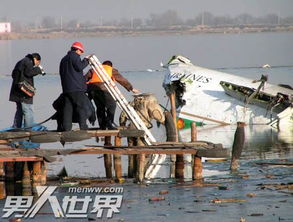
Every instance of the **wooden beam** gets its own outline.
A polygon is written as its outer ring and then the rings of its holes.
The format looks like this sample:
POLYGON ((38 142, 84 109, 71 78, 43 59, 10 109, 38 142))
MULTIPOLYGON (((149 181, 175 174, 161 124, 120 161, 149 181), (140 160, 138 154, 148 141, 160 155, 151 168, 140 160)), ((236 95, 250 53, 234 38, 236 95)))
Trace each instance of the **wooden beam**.
POLYGON ((41 161, 44 159, 40 157, 24 157, 20 156, 18 157, 0 157, 0 162, 16 162, 31 161, 41 161))
POLYGON ((204 120, 205 120, 217 123, 223 125, 229 125, 231 124, 223 121, 221 121, 205 117, 193 114, 184 112, 180 112, 181 114, 197 118, 204 120))
POLYGON ((123 155, 138 154, 196 154, 197 152, 197 150, 193 149, 141 149, 137 148, 137 149, 132 148, 126 149, 121 149, 115 148, 117 149, 105 149, 85 150, 79 150, 73 153, 71 153, 71 155, 74 154, 119 154, 123 155))

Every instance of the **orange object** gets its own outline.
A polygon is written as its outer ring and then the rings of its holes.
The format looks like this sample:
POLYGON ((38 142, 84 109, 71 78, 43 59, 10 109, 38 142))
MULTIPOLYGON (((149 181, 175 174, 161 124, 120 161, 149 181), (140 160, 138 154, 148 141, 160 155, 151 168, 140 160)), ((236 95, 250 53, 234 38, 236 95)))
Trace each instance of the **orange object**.
POLYGON ((185 126, 185 124, 183 119, 179 118, 177 121, 177 128, 180 130, 184 128, 185 126))
POLYGON ((148 200, 151 201, 160 201, 165 200, 165 197, 163 196, 156 196, 152 197, 148 200))
MULTIPOLYGON (((93 72, 92 78, 87 82, 88 84, 102 82, 104 81, 100 79, 96 72, 93 72)), ((113 70, 111 66, 107 65, 103 65, 103 66, 105 70, 112 80, 114 80, 112 70, 113 70)))

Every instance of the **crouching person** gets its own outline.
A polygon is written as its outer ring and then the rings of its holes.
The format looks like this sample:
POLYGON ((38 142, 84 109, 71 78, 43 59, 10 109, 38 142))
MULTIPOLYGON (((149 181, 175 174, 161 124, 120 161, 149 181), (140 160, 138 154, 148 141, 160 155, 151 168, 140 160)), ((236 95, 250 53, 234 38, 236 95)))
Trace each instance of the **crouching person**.
MULTIPOLYGON (((64 124, 63 117, 66 98, 64 94, 61 94, 52 104, 56 112, 52 118, 53 120, 54 118, 57 122, 57 131, 61 132, 62 131, 69 131, 67 130, 66 130, 63 124, 64 124)), ((93 125, 95 124, 96 118, 95 113, 95 109, 93 105, 90 100, 86 97, 84 103, 85 104, 83 108, 84 109, 84 113, 86 120, 87 120, 93 125)), ((72 115, 72 123, 79 123, 79 115, 76 110, 73 110, 72 115)))

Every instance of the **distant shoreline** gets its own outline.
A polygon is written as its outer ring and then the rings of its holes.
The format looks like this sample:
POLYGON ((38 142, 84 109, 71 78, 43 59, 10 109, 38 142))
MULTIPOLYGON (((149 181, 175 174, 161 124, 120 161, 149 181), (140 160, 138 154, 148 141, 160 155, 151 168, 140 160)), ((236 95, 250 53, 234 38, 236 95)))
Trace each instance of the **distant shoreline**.
POLYGON ((235 34, 252 33, 275 32, 293 32, 293 26, 289 26, 257 27, 219 27, 198 26, 189 28, 182 27, 174 27, 163 29, 125 29, 112 27, 110 28, 99 28, 92 30, 88 30, 84 29, 78 30, 61 31, 53 30, 34 30, 26 32, 16 33, 16 32, 0 34, 0 40, 8 40, 31 39, 45 39, 68 38, 95 37, 127 36, 159 35, 184 35, 207 34, 235 34))

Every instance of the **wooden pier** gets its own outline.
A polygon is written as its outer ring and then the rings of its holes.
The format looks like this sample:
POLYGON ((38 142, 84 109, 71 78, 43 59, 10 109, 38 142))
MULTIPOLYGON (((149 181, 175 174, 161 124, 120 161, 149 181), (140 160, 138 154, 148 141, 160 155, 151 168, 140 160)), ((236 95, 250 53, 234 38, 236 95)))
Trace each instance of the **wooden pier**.
MULTIPOLYGON (((52 142, 52 138, 57 141, 78 140, 73 136, 82 133, 78 131, 69 133, 70 132, 55 132, 54 137, 52 132, 10 132, 0 133, 0 141, 2 145, 0 145, 0 178, 6 179, 11 177, 8 172, 13 171, 13 165, 17 162, 23 162, 25 166, 28 165, 31 167, 24 167, 23 172, 23 177, 30 175, 31 179, 33 185, 45 184, 46 180, 46 166, 45 161, 54 161, 54 156, 63 155, 90 154, 104 154, 105 173, 107 178, 113 178, 112 169, 114 166, 115 177, 119 182, 122 178, 122 168, 121 155, 127 155, 130 160, 135 156, 133 164, 129 161, 128 164, 128 177, 134 177, 141 183, 144 179, 144 174, 148 159, 151 155, 156 154, 176 155, 182 157, 186 154, 191 154, 193 158, 192 165, 193 172, 191 177, 195 180, 202 180, 202 167, 201 157, 228 157, 228 151, 220 145, 207 142, 194 141, 189 143, 173 142, 156 142, 149 146, 145 146, 141 144, 137 146, 122 146, 121 141, 122 137, 134 137, 139 138, 143 136, 143 131, 135 130, 122 130, 91 130, 84 132, 84 136, 78 138, 105 137, 105 142, 104 146, 89 146, 76 149, 22 149, 10 147, 4 144, 21 139, 28 139, 32 141, 45 142, 46 138, 52 142), (114 144, 111 143, 111 137, 114 137, 114 144)), ((184 162, 183 158, 177 158, 175 170, 178 179, 184 177, 184 162)))

